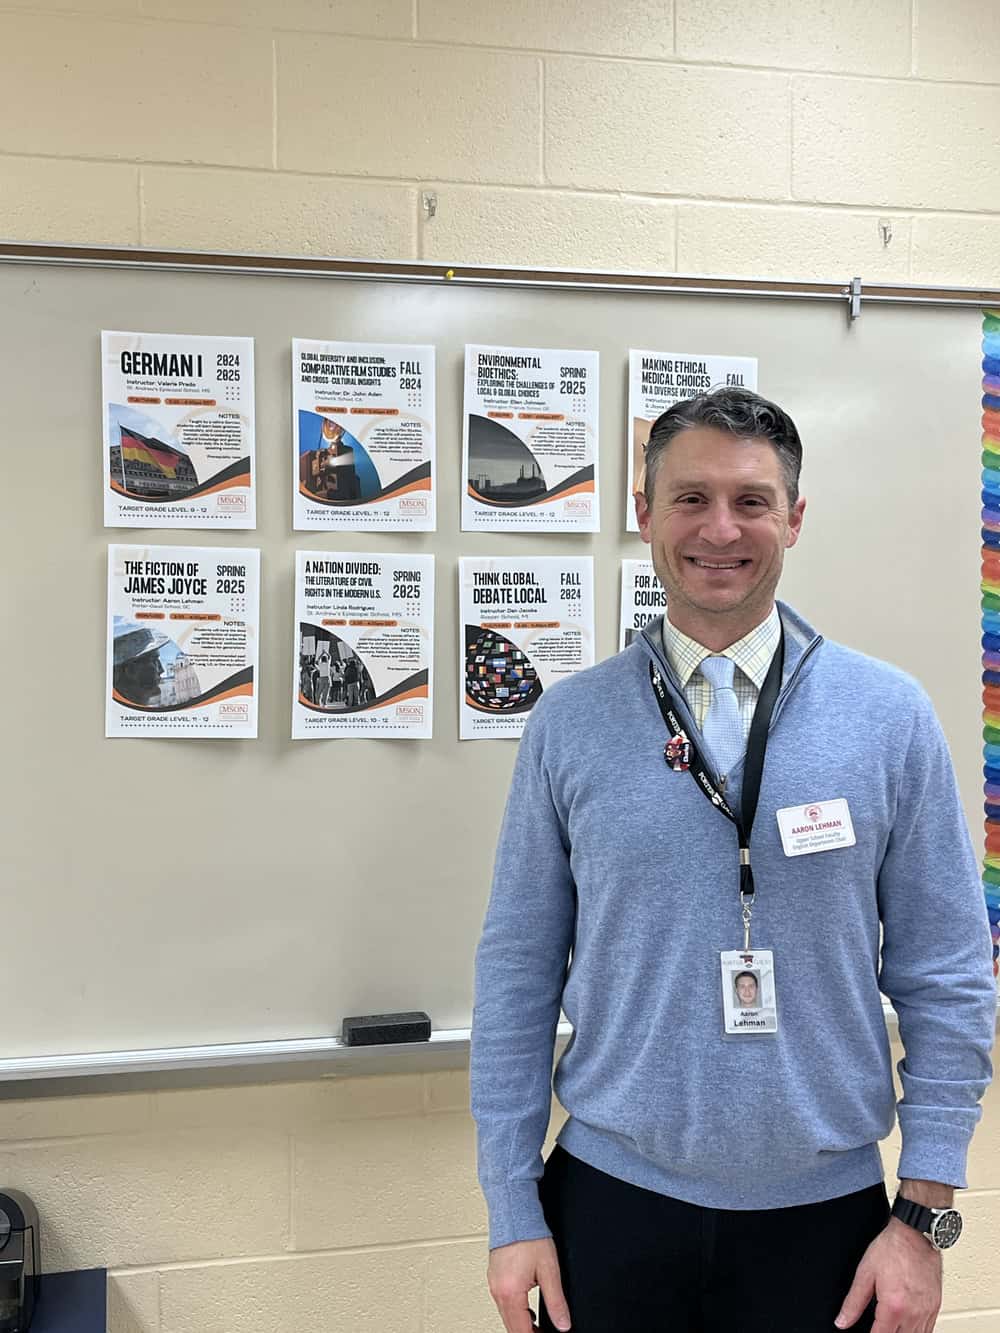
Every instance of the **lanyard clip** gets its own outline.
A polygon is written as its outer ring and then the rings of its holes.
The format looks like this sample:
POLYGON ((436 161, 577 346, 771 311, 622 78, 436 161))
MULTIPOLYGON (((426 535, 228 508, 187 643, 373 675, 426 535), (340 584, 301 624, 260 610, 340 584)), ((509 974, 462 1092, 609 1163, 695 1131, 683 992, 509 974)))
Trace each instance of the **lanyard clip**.
POLYGON ((739 851, 740 877, 740 896, 744 934, 744 951, 750 952, 751 947, 751 924, 752 910, 755 898, 755 889, 752 872, 749 846, 740 846, 739 851))
POLYGON ((744 952, 751 952, 751 924, 753 897, 752 897, 742 899, 742 916, 744 931, 744 952))

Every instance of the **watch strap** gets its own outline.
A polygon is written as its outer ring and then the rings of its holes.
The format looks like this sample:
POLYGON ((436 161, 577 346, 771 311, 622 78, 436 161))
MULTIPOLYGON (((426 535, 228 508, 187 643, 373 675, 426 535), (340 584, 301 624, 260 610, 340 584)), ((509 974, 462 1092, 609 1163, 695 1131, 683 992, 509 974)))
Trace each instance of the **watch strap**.
POLYGON ((929 1236, 934 1218, 934 1211, 930 1208, 897 1195, 894 1201, 891 1211, 891 1216, 918 1231, 925 1236, 929 1236))

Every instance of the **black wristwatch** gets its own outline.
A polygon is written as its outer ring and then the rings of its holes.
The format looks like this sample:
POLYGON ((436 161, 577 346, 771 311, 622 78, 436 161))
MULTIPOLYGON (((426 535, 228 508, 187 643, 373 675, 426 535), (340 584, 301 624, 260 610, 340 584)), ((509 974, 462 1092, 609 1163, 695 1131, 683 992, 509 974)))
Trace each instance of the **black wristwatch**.
POLYGON ((930 1208, 897 1195, 892 1207, 891 1216, 920 1232, 939 1251, 950 1249, 958 1240, 962 1233, 963 1225, 961 1214, 955 1208, 930 1208))

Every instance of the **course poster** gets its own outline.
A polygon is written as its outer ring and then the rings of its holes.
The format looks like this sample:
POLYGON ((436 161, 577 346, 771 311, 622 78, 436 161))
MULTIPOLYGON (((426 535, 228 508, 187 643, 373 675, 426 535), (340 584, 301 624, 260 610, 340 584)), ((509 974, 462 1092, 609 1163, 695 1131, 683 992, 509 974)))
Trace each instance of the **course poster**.
POLYGON ((721 387, 742 387, 753 390, 757 387, 757 358, 691 353, 660 352, 631 349, 629 353, 628 491, 626 509, 626 529, 632 532, 638 531, 633 497, 644 485, 644 453, 652 424, 660 414, 678 402, 721 387))
POLYGON ((257 734, 257 694, 259 626, 259 550, 246 548, 110 545, 109 552, 106 735, 110 737, 171 737, 254 738, 257 734))
POLYGON ((563 350, 467 345, 465 363, 462 517, 462 531, 599 531, 598 456, 599 355, 594 351, 563 350))
POLYGON ((552 557, 462 558, 459 563, 461 636, 460 647, 460 740, 520 737, 528 714, 546 687, 594 663, 593 557, 552 557))
POLYGON ((621 563, 621 590, 619 650, 627 648, 649 621, 666 612, 666 595, 656 575, 651 560, 623 559, 621 563))
POLYGON ((255 525, 255 439, 253 339, 249 338, 101 331, 103 404, 105 527, 254 529, 255 525))
POLYGON ((432 736, 432 676, 434 585, 434 556, 428 555, 317 551, 296 552, 296 593, 292 738, 297 739, 347 737, 427 739, 432 736))
POLYGON ((299 530, 433 531, 436 525, 434 478, 435 440, 435 350, 432 346, 338 342, 294 339, 293 350, 294 529, 299 530))

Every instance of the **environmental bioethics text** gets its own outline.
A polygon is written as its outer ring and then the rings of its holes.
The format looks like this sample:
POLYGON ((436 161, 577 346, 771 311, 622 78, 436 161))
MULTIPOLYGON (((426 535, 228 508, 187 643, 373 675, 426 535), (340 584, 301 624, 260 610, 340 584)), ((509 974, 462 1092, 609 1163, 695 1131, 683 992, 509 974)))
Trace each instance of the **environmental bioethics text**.
POLYGON ((521 378, 520 372, 524 370, 542 372, 542 359, 536 355, 481 351, 477 357, 477 383, 480 393, 489 393, 495 396, 537 398, 541 393, 552 392, 556 386, 554 380, 521 378))

